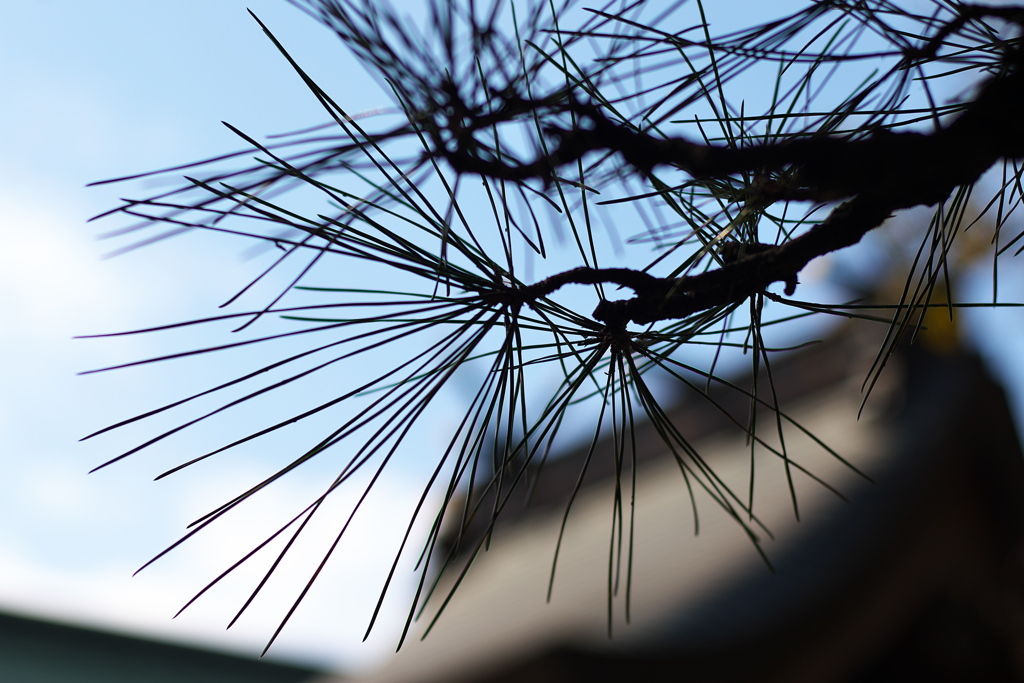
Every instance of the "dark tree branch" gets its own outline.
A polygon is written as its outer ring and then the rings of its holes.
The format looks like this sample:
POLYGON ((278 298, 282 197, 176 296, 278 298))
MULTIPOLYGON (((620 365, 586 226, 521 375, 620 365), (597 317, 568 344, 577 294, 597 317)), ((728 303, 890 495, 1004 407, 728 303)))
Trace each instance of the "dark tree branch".
MULTIPOLYGON (((973 183, 1000 158, 1024 158, 1024 75, 1021 49, 1015 44, 1008 47, 1000 71, 982 85, 976 98, 954 122, 931 135, 880 130, 862 139, 811 136, 778 144, 739 148, 698 145, 679 138, 660 139, 610 120, 600 108, 561 97, 532 103, 508 94, 504 111, 476 119, 463 104, 453 107, 458 121, 469 121, 452 132, 454 144, 443 145, 440 129, 436 129, 437 153, 457 170, 512 181, 539 178, 551 181, 555 168, 594 152, 614 152, 643 174, 665 164, 686 171, 696 179, 723 177, 743 172, 765 175, 766 170, 791 174, 791 183, 761 183, 757 189, 763 195, 749 200, 766 206, 777 200, 796 199, 822 202, 846 199, 827 219, 796 238, 776 246, 759 245, 715 270, 688 277, 663 279, 628 269, 576 268, 507 294, 522 304, 546 295, 566 284, 616 283, 633 289, 637 296, 627 301, 601 301, 593 317, 613 327, 630 321, 640 324, 685 317, 713 307, 738 302, 777 282, 786 282, 788 294, 796 287, 798 273, 814 258, 854 245, 898 210, 943 202, 957 187, 973 183), (555 106, 574 113, 587 123, 571 130, 551 128, 547 131, 557 142, 553 152, 530 162, 516 163, 481 156, 472 134, 506 115, 555 106)), ((974 14, 991 14, 1020 22, 1021 10, 975 8, 974 14)), ((931 42, 918 54, 925 55, 936 49, 931 42)))

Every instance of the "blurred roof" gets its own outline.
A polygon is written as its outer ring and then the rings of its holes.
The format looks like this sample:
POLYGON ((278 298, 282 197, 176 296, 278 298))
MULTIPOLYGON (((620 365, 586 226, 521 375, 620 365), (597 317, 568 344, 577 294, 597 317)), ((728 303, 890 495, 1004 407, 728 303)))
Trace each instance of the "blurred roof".
POLYGON ((0 614, 0 678, 6 681, 52 683, 182 683, 317 683, 323 673, 311 668, 184 646, 121 634, 11 614, 0 614))
MULTIPOLYGON (((1024 506, 1017 494, 1024 485, 1024 464, 1002 393, 973 355, 958 353, 936 356, 918 350, 898 358, 903 367, 887 370, 890 387, 878 387, 877 407, 858 422, 865 354, 876 348, 849 334, 843 335, 795 354, 773 366, 781 406, 807 431, 787 426, 783 433, 789 458, 843 494, 849 504, 807 475, 795 471, 794 482, 801 521, 797 521, 782 459, 760 448, 755 457, 754 512, 775 538, 760 532, 761 544, 776 571, 771 571, 739 524, 702 491, 695 491, 700 533, 696 534, 691 500, 678 466, 650 428, 640 435, 633 530, 629 533, 629 482, 623 483, 626 511, 624 537, 613 536, 614 466, 611 444, 600 444, 568 519, 549 605, 545 600, 565 504, 586 453, 571 454, 546 464, 531 503, 506 510, 496 526, 490 550, 479 555, 424 641, 412 635, 398 655, 363 680, 377 683, 540 680, 602 680, 685 665, 691 679, 735 669, 735 680, 745 680, 744 667, 757 667, 759 681, 773 678, 765 662, 786 660, 787 644, 833 630, 847 645, 817 644, 822 657, 847 657, 846 670, 854 669, 885 648, 859 632, 846 634, 850 621, 836 616, 857 614, 889 585, 895 617, 880 606, 862 619, 868 632, 885 633, 874 621, 901 623, 917 613, 897 606, 925 602, 929 595, 908 587, 943 561, 951 570, 923 586, 955 584, 959 565, 943 554, 986 557, 1022 534, 1024 506), (806 432, 832 447, 875 483, 842 463, 806 432)), ((751 450, 741 431, 707 401, 682 402, 672 418, 725 483, 743 496, 750 488, 751 450)), ((745 418, 746 400, 733 392, 715 396, 733 414, 745 418)), ((443 583, 420 625, 421 635, 458 571, 443 583)), ((830 680, 804 652, 811 680, 830 680)), ((790 664, 778 664, 784 680, 798 680, 790 664)), ((766 415, 760 436, 768 441, 774 420, 766 415)))

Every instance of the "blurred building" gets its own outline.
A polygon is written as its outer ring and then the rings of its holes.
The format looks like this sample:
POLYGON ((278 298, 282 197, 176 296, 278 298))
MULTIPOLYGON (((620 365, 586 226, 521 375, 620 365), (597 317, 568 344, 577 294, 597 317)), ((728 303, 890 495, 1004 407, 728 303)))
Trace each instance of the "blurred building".
MULTIPOLYGON (((877 346, 846 331, 831 340, 778 359, 772 367, 780 404, 807 432, 787 423, 783 432, 790 459, 843 494, 849 503, 798 469, 793 472, 800 522, 795 516, 783 461, 761 448, 754 458, 754 512, 775 537, 760 536, 772 572, 740 526, 704 493, 696 490, 699 534, 694 534, 694 513, 681 471, 651 427, 639 433, 628 625, 625 617, 626 559, 619 565, 616 594, 609 600, 617 564, 611 543, 615 470, 610 442, 600 444, 569 516, 549 604, 545 599, 566 498, 578 479, 585 451, 547 462, 529 504, 510 505, 498 520, 489 550, 479 555, 426 639, 419 638, 459 573, 446 577, 400 653, 363 680, 378 683, 685 681, 831 682, 1024 680, 1024 462, 1003 392, 976 356, 953 347, 917 344, 893 357, 859 421, 860 388, 877 346), (813 434, 870 477, 870 482, 834 457, 808 434, 813 434)), ((672 419, 726 484, 746 499, 751 471, 751 448, 725 415, 706 400, 691 397, 676 408, 672 419)), ((713 392, 719 405, 742 423, 748 418, 749 402, 736 392, 713 392)), ((765 440, 775 431, 774 416, 765 409, 757 422, 765 440)), ((472 547, 487 525, 481 523, 462 544, 472 547)), ((628 544, 629 482, 625 483, 626 528, 624 543, 628 544)))
POLYGON ((162 642, 88 628, 10 614, 0 614, 0 681, 7 683, 315 683, 325 680, 320 672, 309 668, 162 642))

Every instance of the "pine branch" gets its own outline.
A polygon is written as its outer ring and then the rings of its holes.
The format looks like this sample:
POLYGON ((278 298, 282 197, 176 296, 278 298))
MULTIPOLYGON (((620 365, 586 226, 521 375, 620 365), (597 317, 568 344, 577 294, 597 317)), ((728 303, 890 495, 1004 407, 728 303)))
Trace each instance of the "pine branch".
MULTIPOLYGON (((666 165, 682 169, 698 180, 749 172, 763 178, 772 172, 793 178, 790 183, 760 182, 746 201, 764 208, 776 201, 797 199, 821 202, 849 199, 834 209, 828 218, 798 237, 777 246, 761 245, 717 269, 694 276, 664 279, 628 269, 576 268, 508 294, 521 302, 544 296, 565 284, 615 283, 633 289, 637 297, 627 301, 601 301, 593 317, 615 327, 630 321, 640 324, 685 317, 716 306, 739 302, 777 282, 785 282, 787 294, 793 294, 800 271, 814 258, 851 246, 899 210, 942 202, 958 187, 971 184, 1000 159, 1024 158, 1024 77, 1021 48, 1013 46, 1004 57, 1002 71, 981 86, 978 96, 952 124, 932 134, 895 133, 882 129, 861 140, 814 136, 780 143, 741 148, 694 144, 681 138, 659 138, 611 121, 599 107, 563 99, 529 102, 508 94, 505 113, 515 116, 533 108, 562 107, 591 123, 571 129, 547 128, 558 144, 547 155, 530 162, 517 163, 481 157, 471 135, 477 130, 495 125, 501 116, 489 115, 454 130, 455 147, 443 142, 441 128, 435 128, 436 152, 458 171, 511 181, 539 178, 552 182, 556 168, 595 152, 615 152, 640 173, 648 174, 656 167, 666 165)), ((464 104, 454 108, 460 121, 473 117, 464 104)))

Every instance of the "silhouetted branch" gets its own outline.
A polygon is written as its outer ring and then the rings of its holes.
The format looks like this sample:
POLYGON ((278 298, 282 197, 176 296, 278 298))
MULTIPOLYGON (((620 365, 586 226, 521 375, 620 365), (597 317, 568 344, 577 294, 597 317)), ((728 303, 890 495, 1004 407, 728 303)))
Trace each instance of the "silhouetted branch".
MULTIPOLYGON (((560 97, 532 102, 507 94, 503 111, 478 116, 452 98, 452 121, 472 122, 443 128, 452 138, 446 142, 440 127, 434 128, 435 153, 459 171, 510 181, 538 178, 551 181, 557 168, 594 152, 613 152, 643 175, 665 165, 684 170, 697 180, 743 173, 789 178, 786 182, 764 181, 755 185, 746 201, 763 208, 776 201, 796 199, 823 202, 851 198, 834 209, 827 219, 788 242, 747 253, 717 270, 687 277, 663 279, 627 269, 576 268, 516 292, 524 302, 548 294, 564 284, 614 283, 632 288, 637 296, 629 301, 601 302, 593 315, 598 321, 618 325, 630 320, 641 325, 686 316, 716 306, 737 302, 760 292, 773 283, 785 281, 787 294, 793 294, 799 272, 813 259, 853 245, 899 210, 942 202, 958 187, 973 183, 1000 158, 1024 158, 1024 77, 1021 48, 1012 46, 1003 59, 1001 71, 981 86, 978 96, 952 124, 930 135, 912 132, 898 133, 883 129, 861 139, 813 136, 781 143, 739 148, 695 144, 681 138, 660 138, 610 120, 601 108, 560 97), (548 107, 575 114, 586 123, 570 129, 548 127, 545 132, 557 143, 548 154, 527 163, 482 157, 472 135, 509 117, 548 107)), ((1021 23, 1023 15, 1020 9, 969 7, 961 20, 946 27, 918 56, 934 53, 934 45, 970 17, 993 15, 1021 23)))

